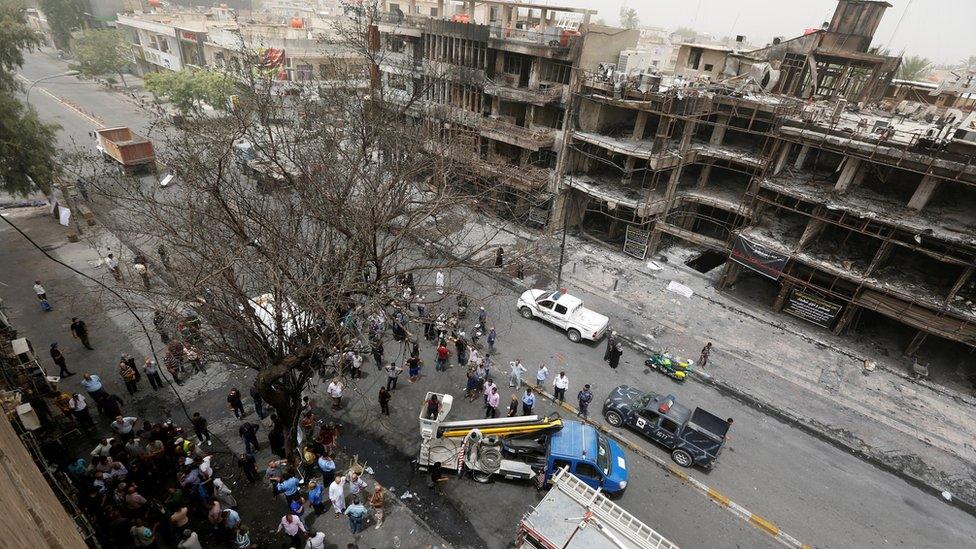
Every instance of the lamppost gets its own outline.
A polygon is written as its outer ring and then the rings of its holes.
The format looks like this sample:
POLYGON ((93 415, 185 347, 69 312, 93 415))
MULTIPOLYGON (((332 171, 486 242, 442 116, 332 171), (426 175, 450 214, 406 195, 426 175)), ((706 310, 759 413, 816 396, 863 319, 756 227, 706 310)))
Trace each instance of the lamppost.
POLYGON ((26 91, 25 96, 25 102, 29 103, 29 98, 30 92, 33 87, 40 82, 56 78, 68 76, 75 76, 81 73, 78 71, 74 70, 70 70, 65 72, 47 76, 38 79, 32 82, 26 91))

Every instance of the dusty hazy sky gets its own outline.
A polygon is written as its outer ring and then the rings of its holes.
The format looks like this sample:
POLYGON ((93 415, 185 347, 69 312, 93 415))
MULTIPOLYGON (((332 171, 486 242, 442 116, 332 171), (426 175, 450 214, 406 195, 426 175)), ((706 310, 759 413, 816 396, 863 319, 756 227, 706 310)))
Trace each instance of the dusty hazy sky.
MULTIPOLYGON (((827 20, 837 4, 836 0, 547 0, 549 4, 597 9, 608 24, 617 24, 619 8, 625 4, 638 10, 641 24, 669 28, 692 25, 698 30, 720 36, 745 34, 752 43, 765 44, 774 36, 798 36, 805 28, 818 26, 822 21, 827 20)), ((894 7, 887 9, 873 43, 889 45, 893 54, 922 55, 938 63, 954 63, 970 55, 976 55, 976 0, 888 0, 894 7)))

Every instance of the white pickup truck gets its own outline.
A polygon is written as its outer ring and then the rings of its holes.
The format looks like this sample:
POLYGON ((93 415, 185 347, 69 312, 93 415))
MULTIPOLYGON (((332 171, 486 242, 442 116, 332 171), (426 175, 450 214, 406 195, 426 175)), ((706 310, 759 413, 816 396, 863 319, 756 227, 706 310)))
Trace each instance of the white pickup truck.
POLYGON ((517 307, 521 316, 527 319, 538 317, 565 330, 569 339, 574 342, 578 342, 584 339, 595 341, 600 339, 607 330, 609 318, 584 307, 581 300, 562 291, 553 292, 539 289, 531 289, 522 293, 517 302, 517 307))

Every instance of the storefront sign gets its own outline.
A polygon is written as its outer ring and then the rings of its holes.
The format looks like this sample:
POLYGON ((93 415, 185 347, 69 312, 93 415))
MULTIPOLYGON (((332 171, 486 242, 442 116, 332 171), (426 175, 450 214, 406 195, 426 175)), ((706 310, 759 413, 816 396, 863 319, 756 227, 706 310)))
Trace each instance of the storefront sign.
POLYGON ((789 259, 788 255, 778 252, 759 244, 750 241, 739 234, 734 240, 731 255, 732 260, 757 272, 775 280, 780 277, 789 259))
POLYGON ((842 309, 842 305, 827 301, 817 296, 793 289, 783 310, 792 315, 810 322, 821 327, 828 328, 833 324, 842 309))

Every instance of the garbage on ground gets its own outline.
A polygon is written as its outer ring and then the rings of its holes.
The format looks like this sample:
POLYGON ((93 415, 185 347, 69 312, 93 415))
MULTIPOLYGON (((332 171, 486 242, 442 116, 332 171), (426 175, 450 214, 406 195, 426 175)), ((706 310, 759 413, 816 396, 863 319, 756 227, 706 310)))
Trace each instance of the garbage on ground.
POLYGON ((408 490, 403 493, 400 497, 401 500, 408 500, 413 498, 413 494, 408 490))
POLYGON ((946 501, 950 501, 951 502, 953 497, 952 493, 948 491, 942 491, 941 495, 946 501))
POLYGON ((367 474, 372 475, 374 475, 374 471, 371 466, 366 466, 364 470, 367 474))
POLYGON ((666 289, 670 291, 678 294, 684 297, 689 298, 693 295, 694 291, 689 287, 685 285, 672 280, 669 283, 666 289))

